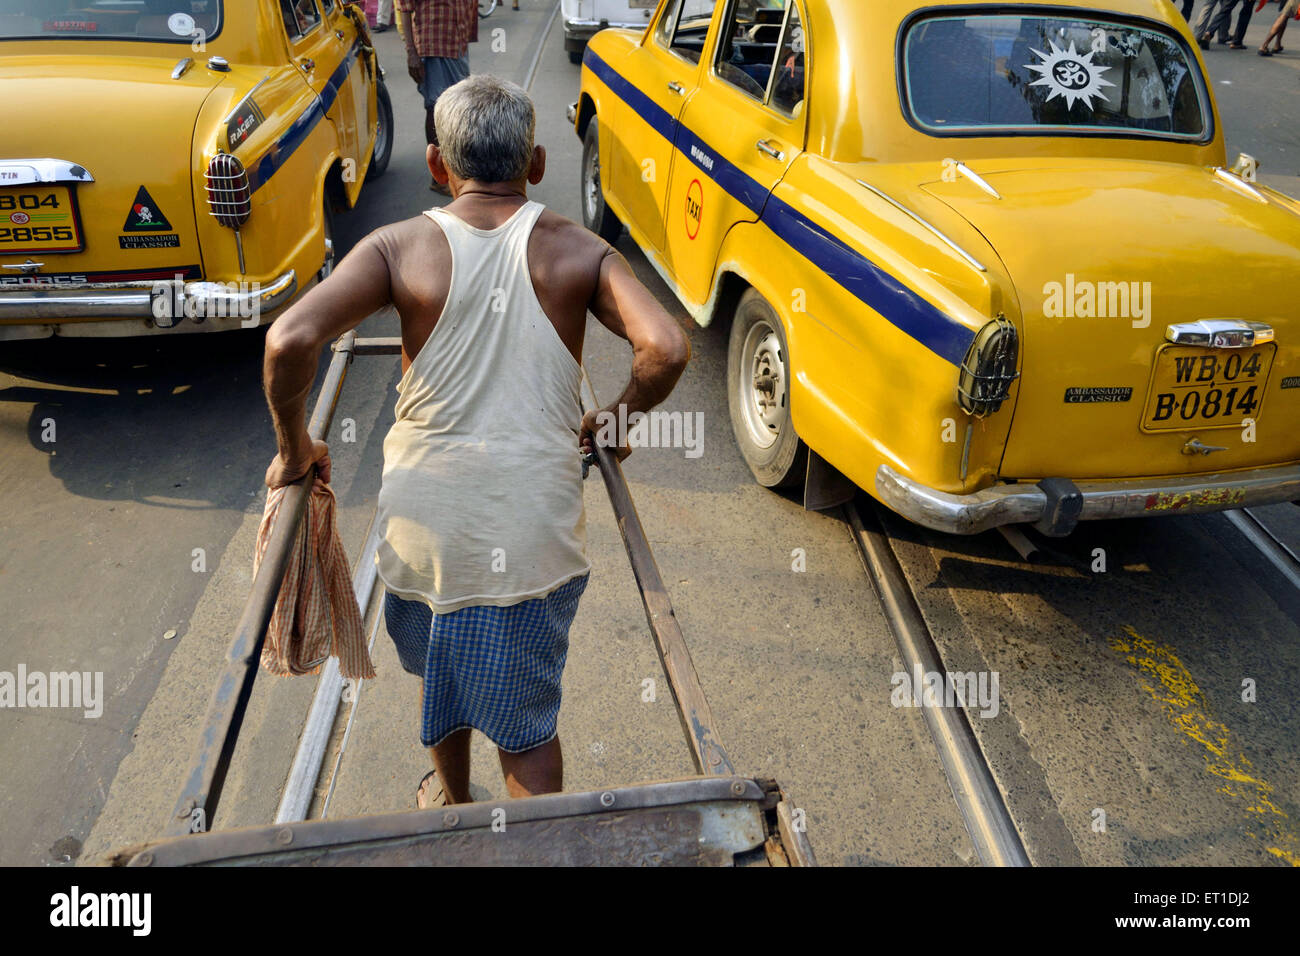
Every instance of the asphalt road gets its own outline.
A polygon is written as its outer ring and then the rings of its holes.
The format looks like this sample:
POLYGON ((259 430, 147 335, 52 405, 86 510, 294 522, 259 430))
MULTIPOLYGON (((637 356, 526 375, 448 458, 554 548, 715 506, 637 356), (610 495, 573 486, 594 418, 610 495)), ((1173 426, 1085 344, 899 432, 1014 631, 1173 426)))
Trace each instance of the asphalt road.
MULTIPOLYGON (((0 608, 0 669, 103 671, 106 701, 99 719, 53 710, 0 712, 0 864, 71 864, 157 834, 174 801, 211 688, 248 589, 265 465, 275 449, 259 385, 260 333, 127 343, 25 342, 0 350, 0 608), (57 441, 41 440, 47 418, 57 421, 57 441)), ((1101 524, 1057 545, 1065 554, 1055 565, 1026 565, 994 534, 961 541, 893 523, 900 557, 950 669, 999 671, 1003 704, 997 716, 971 721, 1035 863, 1295 863, 1300 850, 1295 679, 1300 598, 1220 517, 1101 524), (1088 571, 1095 547, 1109 555, 1106 574, 1088 571), (1245 678, 1258 686, 1253 703, 1241 699, 1245 678)), ((726 330, 695 328, 626 236, 619 248, 692 336, 695 358, 667 407, 704 416, 704 455, 645 449, 627 460, 626 473, 733 760, 742 772, 779 778, 805 809, 820 860, 848 864, 973 864, 974 854, 918 710, 890 706, 891 677, 902 666, 843 523, 755 486, 731 439, 725 392, 726 330), (796 548, 806 555, 806 571, 792 568, 796 548)), ((586 488, 593 576, 573 631, 560 728, 569 790, 683 775, 692 769, 602 488, 594 478, 586 488), (654 702, 642 700, 646 678, 657 682, 654 702)), ((330 816, 407 808, 427 763, 416 734, 417 691, 382 632, 375 647, 379 679, 366 683, 330 807, 330 816)), ((500 8, 484 25, 471 65, 522 82, 544 41, 532 91, 550 164, 534 198, 577 218, 579 144, 563 118, 579 77, 562 52, 550 2, 522 0, 520 13, 500 8)), ((1255 154, 1269 183, 1300 195, 1300 136, 1294 118, 1300 55, 1266 59, 1214 49, 1207 55, 1231 149, 1255 154)), ((359 553, 378 489, 382 437, 391 421, 398 364, 387 357, 354 361, 331 439, 344 542, 359 553), (342 426, 351 420, 357 441, 344 442, 342 426)), ((216 826, 271 820, 315 681, 260 677, 216 826)), ((377 38, 398 120, 391 168, 336 225, 344 250, 372 228, 444 201, 427 191, 420 99, 403 71, 400 41, 392 31, 377 38)), ((592 323, 584 362, 601 397, 621 388, 630 361, 626 346, 592 323)), ((473 790, 479 800, 505 796, 492 748, 477 738, 473 790)), ((1269 521, 1295 548, 1300 524, 1289 507, 1270 510, 1269 521)), ((380 313, 362 327, 367 334, 396 334, 396 316, 380 313)), ((1257 44, 1269 18, 1261 14, 1249 35, 1257 44)))

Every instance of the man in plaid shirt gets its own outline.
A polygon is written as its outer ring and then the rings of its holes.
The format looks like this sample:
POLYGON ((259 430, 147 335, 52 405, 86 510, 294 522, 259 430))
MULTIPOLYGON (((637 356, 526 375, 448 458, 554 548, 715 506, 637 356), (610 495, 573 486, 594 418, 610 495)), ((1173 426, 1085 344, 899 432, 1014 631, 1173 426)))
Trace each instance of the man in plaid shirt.
MULTIPOLYGON (((397 6, 405 14, 406 26, 404 37, 408 61, 408 72, 423 95, 426 109, 426 142, 432 145, 438 144, 433 116, 436 101, 444 90, 469 76, 468 44, 477 32, 477 0, 397 0, 397 6)), ((429 188, 444 195, 450 195, 448 188, 432 180, 429 188)))

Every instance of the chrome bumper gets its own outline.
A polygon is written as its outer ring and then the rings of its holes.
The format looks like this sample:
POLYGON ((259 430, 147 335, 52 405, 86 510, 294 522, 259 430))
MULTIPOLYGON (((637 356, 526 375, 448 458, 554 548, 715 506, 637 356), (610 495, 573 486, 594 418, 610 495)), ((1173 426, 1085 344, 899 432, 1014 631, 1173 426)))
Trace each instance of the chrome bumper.
POLYGON ((882 464, 876 474, 876 496, 890 508, 915 523, 946 533, 975 534, 1001 525, 1030 524, 1052 537, 1070 533, 1077 521, 1178 514, 1196 514, 1300 500, 1300 463, 1239 472, 1126 481, 1072 481, 1053 478, 1038 484, 1002 484, 968 495, 956 495, 929 488, 882 464))
POLYGON ((566 49, 575 49, 569 42, 576 41, 584 43, 601 30, 609 28, 644 31, 648 21, 634 22, 611 22, 607 20, 600 20, 577 18, 565 19, 563 25, 566 49))
MULTIPOLYGON (((149 329, 165 330, 182 324, 186 319, 195 324, 215 319, 214 328, 261 325, 261 318, 285 304, 298 290, 295 270, 290 270, 269 284, 235 288, 223 283, 200 281, 185 282, 179 287, 173 282, 135 283, 94 287, 61 287, 47 291, 36 289, 0 292, 0 339, 35 337, 56 334, 53 325, 85 326, 114 325, 93 320, 142 318, 149 329), (157 304, 161 295, 166 301, 165 309, 157 304)), ((122 334, 122 332, 60 329, 57 334, 122 334)))

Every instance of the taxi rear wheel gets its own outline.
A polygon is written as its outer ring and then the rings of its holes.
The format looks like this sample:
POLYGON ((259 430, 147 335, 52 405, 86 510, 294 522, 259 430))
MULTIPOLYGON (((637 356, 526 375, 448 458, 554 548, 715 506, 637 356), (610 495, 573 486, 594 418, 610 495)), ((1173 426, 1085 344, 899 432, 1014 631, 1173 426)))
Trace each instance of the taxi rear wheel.
POLYGON ((371 161, 366 177, 367 181, 374 181, 381 177, 388 167, 392 152, 394 136, 393 112, 390 97, 385 85, 381 81, 377 89, 377 103, 378 115, 375 144, 371 161))
POLYGON ((330 201, 327 195, 323 205, 323 217, 324 257, 322 265, 318 273, 318 281, 323 281, 332 273, 336 258, 334 235, 334 219, 330 201))
POLYGON ((613 245, 622 232, 622 224, 617 217, 607 206, 602 192, 598 124, 594 116, 589 122, 584 138, 581 183, 581 202, 584 226, 613 245))
POLYGON ((730 334, 728 354, 728 398, 731 422, 739 449, 759 484, 771 488, 787 487, 801 482, 806 464, 806 447, 795 432, 790 415, 789 388, 791 367, 782 324, 772 307, 754 290, 750 289, 743 294, 737 306, 730 334))

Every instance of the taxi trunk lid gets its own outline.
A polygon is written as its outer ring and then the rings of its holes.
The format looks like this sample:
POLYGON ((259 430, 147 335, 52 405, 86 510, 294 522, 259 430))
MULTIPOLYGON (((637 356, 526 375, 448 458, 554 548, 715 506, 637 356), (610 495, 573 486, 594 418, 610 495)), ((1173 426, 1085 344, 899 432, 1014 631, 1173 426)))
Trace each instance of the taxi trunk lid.
POLYGON ((1276 195, 1260 197, 1205 168, 1164 163, 1058 162, 1054 164, 979 164, 978 174, 998 197, 963 175, 923 186, 978 228, 1002 257, 1015 286, 1022 316, 1022 374, 1000 474, 1007 478, 1114 478, 1214 472, 1300 460, 1300 322, 1292 284, 1300 263, 1300 206, 1276 195), (1166 339, 1169 325, 1226 318, 1266 324, 1276 334, 1273 345, 1250 349, 1176 348, 1166 339))
MULTIPOLYGON (((202 276, 192 185, 192 139, 199 108, 221 77, 197 64, 177 80, 171 77, 181 55, 191 53, 187 46, 167 57, 118 55, 0 56, 0 84, 31 91, 21 105, 6 110, 0 153, 0 169, 17 159, 54 158, 85 168, 94 182, 48 184, 67 186, 76 205, 84 248, 79 252, 27 251, 32 245, 0 244, 0 288, 57 286, 77 281, 110 282, 172 276, 177 270, 195 279, 202 276), (18 268, 28 261, 43 263, 39 268, 18 268)), ((0 209, 0 227, 33 226, 37 221, 12 222, 9 209, 0 209)), ((0 194, 15 195, 26 187, 6 184, 0 175, 0 194)), ((41 212, 54 213, 52 202, 41 212)))

